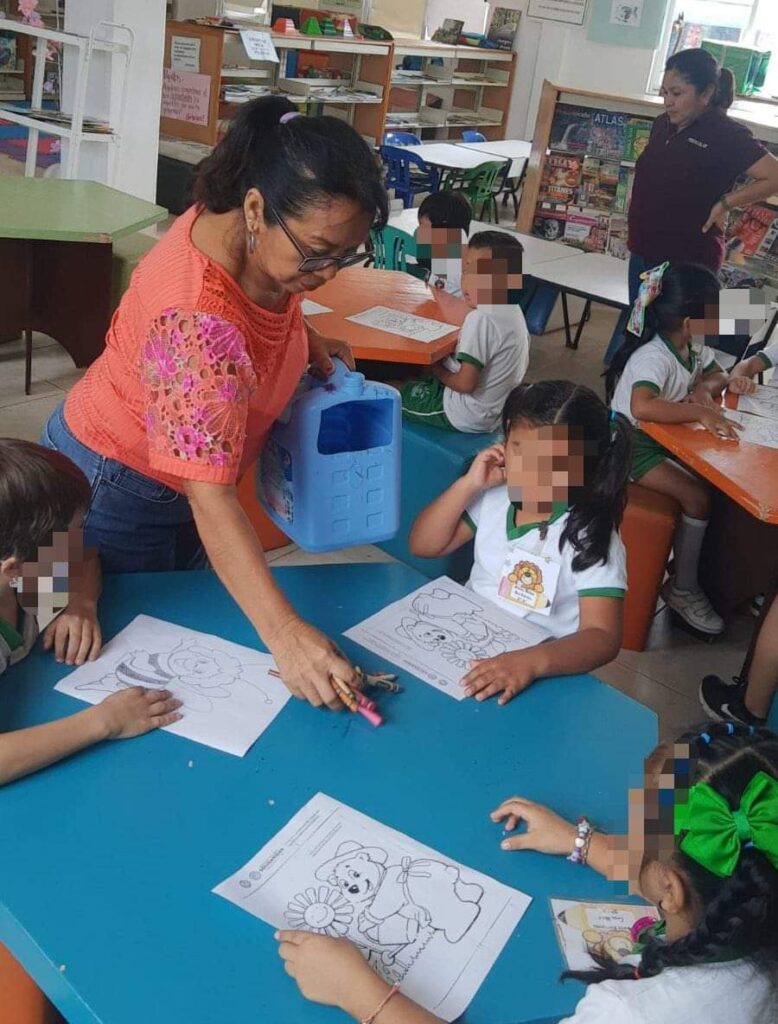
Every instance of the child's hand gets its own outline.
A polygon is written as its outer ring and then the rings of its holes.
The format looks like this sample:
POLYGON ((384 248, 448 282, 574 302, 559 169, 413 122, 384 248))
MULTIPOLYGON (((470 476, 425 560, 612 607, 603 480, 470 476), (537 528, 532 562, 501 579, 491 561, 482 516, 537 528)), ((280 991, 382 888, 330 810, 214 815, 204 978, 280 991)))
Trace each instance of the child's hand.
POLYGON ((489 447, 480 452, 474 459, 467 473, 467 480, 480 491, 505 483, 505 450, 503 444, 497 444, 489 447))
POLYGON ((701 405, 706 408, 718 409, 719 407, 708 388, 702 384, 698 384, 687 397, 687 401, 697 405, 701 405))
POLYGON ((132 738, 172 724, 184 716, 176 711, 183 703, 166 690, 147 689, 143 687, 133 687, 108 695, 95 710, 102 720, 106 731, 106 738, 113 739, 132 738))
POLYGON ((465 687, 466 696, 475 696, 476 700, 482 701, 500 692, 499 705, 507 704, 513 697, 527 688, 541 674, 536 664, 536 657, 533 647, 523 651, 508 652, 491 658, 471 662, 471 669, 462 679, 460 685, 465 687))
POLYGON ((74 596, 67 606, 45 630, 43 634, 43 650, 54 650, 56 661, 70 665, 83 665, 87 660, 94 661, 100 652, 102 645, 101 631, 97 618, 96 602, 74 596))
POLYGON ((745 395, 754 394, 756 390, 756 382, 744 376, 735 376, 731 376, 727 386, 728 392, 738 395, 745 395))
POLYGON ((720 438, 725 439, 738 440, 738 431, 743 430, 739 424, 726 418, 722 413, 717 410, 711 409, 704 409, 699 416, 699 422, 711 433, 720 438))
POLYGON ((348 941, 306 932, 285 930, 274 933, 279 942, 278 953, 285 962, 285 970, 296 982, 303 996, 314 1002, 344 1009, 358 1019, 372 1011, 389 990, 389 986, 374 973, 357 948, 348 941))
POLYGON ((503 802, 490 816, 494 823, 505 821, 504 831, 513 832, 521 820, 526 823, 526 831, 502 840, 501 848, 508 851, 523 850, 532 850, 550 854, 567 855, 572 852, 577 832, 576 826, 568 822, 546 807, 518 797, 513 797, 503 802))

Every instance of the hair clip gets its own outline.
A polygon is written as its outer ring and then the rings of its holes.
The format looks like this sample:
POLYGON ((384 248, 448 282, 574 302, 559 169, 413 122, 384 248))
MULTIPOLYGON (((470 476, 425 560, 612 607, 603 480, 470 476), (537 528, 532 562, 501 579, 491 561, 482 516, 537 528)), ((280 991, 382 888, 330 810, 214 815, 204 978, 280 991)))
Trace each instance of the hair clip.
POLYGON ((711 743, 711 737, 709 733, 705 732, 701 732, 698 738, 702 741, 707 745, 711 743))
POLYGON ((727 722, 725 726, 726 733, 730 735, 734 735, 735 731, 734 723, 727 722))
POLYGON ((279 124, 286 124, 291 120, 297 117, 301 116, 299 111, 289 111, 282 115, 279 120, 279 124))

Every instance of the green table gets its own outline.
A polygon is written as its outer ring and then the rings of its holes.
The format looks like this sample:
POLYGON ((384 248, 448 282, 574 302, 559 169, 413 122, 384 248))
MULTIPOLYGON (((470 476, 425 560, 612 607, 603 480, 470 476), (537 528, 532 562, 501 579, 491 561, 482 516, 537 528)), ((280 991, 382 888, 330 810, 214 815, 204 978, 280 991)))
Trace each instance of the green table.
POLYGON ((111 313, 111 282, 112 242, 167 218, 166 209, 95 182, 70 180, 0 177, 0 298, 0 343, 25 333, 26 347, 25 393, 30 394, 31 373, 32 331, 39 331, 55 338, 67 349, 77 367, 88 366, 102 351, 111 313))

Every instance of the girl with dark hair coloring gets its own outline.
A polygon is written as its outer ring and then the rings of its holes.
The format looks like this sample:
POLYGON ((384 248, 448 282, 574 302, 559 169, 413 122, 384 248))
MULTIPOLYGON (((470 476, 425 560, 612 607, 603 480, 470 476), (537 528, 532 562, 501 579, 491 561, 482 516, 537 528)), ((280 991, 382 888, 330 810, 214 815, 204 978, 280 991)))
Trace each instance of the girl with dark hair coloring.
POLYGON ((688 264, 673 265, 663 264, 645 273, 630 319, 626 342, 618 351, 606 375, 606 391, 613 409, 630 419, 636 434, 631 479, 678 500, 682 512, 674 540, 675 576, 666 583, 662 593, 667 604, 692 628, 708 636, 721 633, 725 626, 697 582, 699 559, 710 514, 710 492, 707 484, 670 458, 668 452, 639 428, 640 421, 664 423, 700 423, 715 436, 732 441, 737 438, 736 427, 715 404, 727 384, 740 394, 752 387, 749 381, 730 379, 717 363, 712 351, 705 344, 706 337, 718 334, 719 285, 716 276, 706 267, 688 264))
POLYGON ((138 266, 110 327, 105 350, 47 423, 41 442, 68 455, 87 475, 92 497, 86 522, 108 572, 175 570, 212 566, 273 655, 289 690, 316 705, 340 706, 330 682, 330 674, 353 680, 353 668, 329 639, 300 619, 271 576, 257 535, 238 497, 238 484, 246 474, 246 494, 253 495, 250 475, 275 419, 288 403, 307 365, 323 376, 332 371, 332 354, 354 366, 347 346, 321 336, 302 319, 301 300, 345 267, 366 261, 365 241, 371 228, 387 221, 388 200, 370 149, 353 128, 337 118, 300 116, 290 100, 272 95, 243 105, 225 136, 198 169, 194 202, 138 266))
MULTIPOLYGON (((778 737, 768 731, 712 724, 658 747, 646 761, 644 788, 629 792, 629 835, 603 836, 584 817, 577 825, 566 821, 549 809, 519 797, 506 800, 490 817, 512 834, 522 822, 527 828, 501 841, 506 851, 533 850, 588 864, 612 880, 626 880, 661 912, 659 924, 635 928, 633 955, 620 963, 602 958, 595 970, 566 972, 562 977, 583 980, 589 987, 573 1014, 558 1024, 774 1024, 778 981, 778 737)), ((439 1024, 438 1018, 390 988, 347 941, 303 932, 278 932, 280 954, 304 995, 313 1001, 339 1007, 356 1020, 377 1020, 377 1024, 439 1024), (378 1018, 369 1014, 384 1003, 378 1018)))
POLYGON ((474 563, 467 586, 549 632, 553 641, 472 663, 462 681, 466 694, 482 700, 499 693, 498 703, 504 705, 538 678, 591 671, 613 659, 620 648, 622 635, 622 601, 626 587, 625 552, 617 531, 623 514, 631 451, 631 431, 624 417, 613 415, 593 391, 566 380, 519 385, 510 393, 503 410, 504 443, 491 446, 477 455, 467 473, 419 515, 411 531, 410 548, 417 557, 441 557, 475 538, 474 563))

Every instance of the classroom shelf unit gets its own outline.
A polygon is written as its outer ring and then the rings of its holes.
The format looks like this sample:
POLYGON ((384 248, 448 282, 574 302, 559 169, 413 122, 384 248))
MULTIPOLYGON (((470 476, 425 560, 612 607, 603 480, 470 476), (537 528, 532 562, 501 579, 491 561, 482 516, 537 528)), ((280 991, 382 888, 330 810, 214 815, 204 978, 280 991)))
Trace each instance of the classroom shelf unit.
MULTIPOLYGON (((531 153, 517 220, 517 229, 594 252, 604 252, 627 259, 627 213, 635 164, 647 141, 653 121, 663 110, 662 100, 656 95, 620 96, 565 87, 546 81, 541 95, 531 153)), ((725 263, 721 275, 724 287, 765 287, 771 290, 778 288, 778 196, 741 210, 730 222, 725 263)), ((736 100, 728 115, 748 126, 773 154, 778 155, 778 128, 773 109, 749 100, 736 100)))
POLYGON ((460 139, 463 129, 477 129, 491 141, 505 138, 515 70, 515 54, 494 49, 483 49, 462 45, 448 45, 432 42, 402 40, 395 42, 390 95, 385 127, 420 132, 423 138, 430 140, 460 139))

